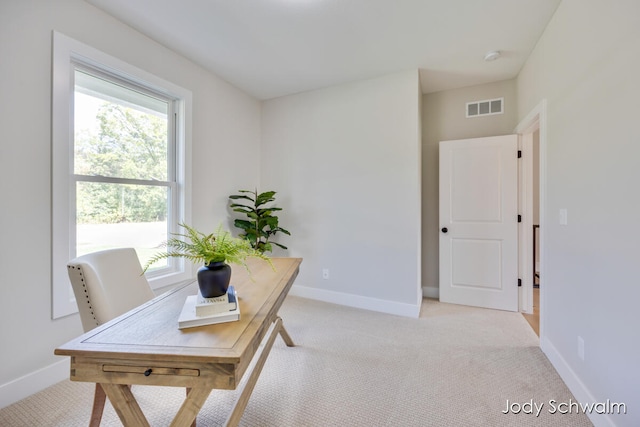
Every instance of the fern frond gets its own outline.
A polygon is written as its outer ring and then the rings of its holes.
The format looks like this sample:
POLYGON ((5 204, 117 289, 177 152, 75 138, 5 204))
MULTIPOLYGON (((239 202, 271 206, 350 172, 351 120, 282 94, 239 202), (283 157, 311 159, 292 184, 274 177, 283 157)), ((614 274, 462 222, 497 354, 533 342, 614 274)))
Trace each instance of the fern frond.
POLYGON ((182 222, 180 226, 185 230, 181 233, 172 233, 172 237, 162 244, 167 250, 156 254, 149 260, 144 268, 144 272, 153 264, 162 259, 173 257, 184 258, 195 263, 208 264, 212 262, 224 262, 242 265, 248 270, 246 262, 246 257, 257 257, 268 261, 273 266, 268 257, 253 248, 248 240, 234 237, 220 225, 213 233, 205 234, 182 222))

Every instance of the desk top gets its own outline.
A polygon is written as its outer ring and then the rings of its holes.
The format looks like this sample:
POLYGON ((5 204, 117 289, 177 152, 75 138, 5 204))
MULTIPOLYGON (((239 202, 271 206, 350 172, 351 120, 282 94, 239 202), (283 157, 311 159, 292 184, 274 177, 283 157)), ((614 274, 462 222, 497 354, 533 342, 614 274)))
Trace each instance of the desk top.
POLYGON ((180 330, 178 326, 178 318, 186 297, 197 293, 197 285, 195 281, 167 292, 55 349, 56 355, 103 359, 113 361, 154 360, 166 362, 200 362, 237 365, 252 357, 273 321, 277 318, 277 313, 299 271, 302 258, 272 258, 276 272, 264 260, 250 259, 248 263, 253 281, 243 267, 234 265, 231 281, 236 289, 241 310, 241 320, 180 330))

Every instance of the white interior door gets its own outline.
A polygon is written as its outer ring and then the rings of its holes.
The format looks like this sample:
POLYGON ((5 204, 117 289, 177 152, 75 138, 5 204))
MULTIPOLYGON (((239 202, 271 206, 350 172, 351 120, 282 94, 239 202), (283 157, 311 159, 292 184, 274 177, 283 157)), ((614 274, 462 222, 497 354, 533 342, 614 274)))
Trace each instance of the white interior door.
POLYGON ((518 254, 517 235, 518 229, 517 214, 518 200, 517 135, 503 136, 440 142, 439 184, 440 222, 440 300, 444 302, 513 311, 518 311, 518 254))

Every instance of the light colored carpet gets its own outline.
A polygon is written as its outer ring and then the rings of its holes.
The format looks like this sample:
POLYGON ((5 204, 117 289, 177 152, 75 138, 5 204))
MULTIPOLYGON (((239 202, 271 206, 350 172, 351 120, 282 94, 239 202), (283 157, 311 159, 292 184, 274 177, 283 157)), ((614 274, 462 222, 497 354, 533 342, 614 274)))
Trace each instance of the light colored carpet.
MULTIPOLYGON (((286 327, 297 346, 289 349, 278 338, 266 363, 241 421, 242 426, 592 426, 585 414, 550 414, 548 401, 567 402, 574 398, 538 347, 538 338, 520 314, 451 305, 425 299, 420 319, 411 319, 350 308, 289 296, 280 312, 286 327), (502 414, 507 401, 524 403, 532 401, 545 404, 539 417, 527 414, 502 414)), ((0 426, 87 426, 94 385, 64 381, 0 411, 0 426)), ((152 426, 168 426, 184 397, 185 389, 134 386, 133 391, 152 426)), ((223 423, 235 397, 236 391, 213 391, 198 417, 198 426, 217 426, 223 423)), ((121 424, 111 406, 107 403, 102 426, 117 426, 121 424)))

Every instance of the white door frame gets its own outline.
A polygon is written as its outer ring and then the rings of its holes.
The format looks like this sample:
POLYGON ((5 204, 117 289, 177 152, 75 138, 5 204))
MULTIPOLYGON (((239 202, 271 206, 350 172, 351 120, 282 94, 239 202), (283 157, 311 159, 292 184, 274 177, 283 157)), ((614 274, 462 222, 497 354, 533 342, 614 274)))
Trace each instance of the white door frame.
POLYGON ((533 244, 532 229, 533 207, 528 201, 532 200, 532 188, 533 172, 531 159, 533 154, 532 149, 532 134, 539 129, 539 224, 540 276, 542 280, 540 288, 540 341, 542 341, 544 330, 545 287, 543 283, 545 276, 545 261, 546 223, 545 216, 546 194, 546 163, 547 141, 547 100, 543 99, 518 125, 514 131, 520 136, 521 149, 524 161, 520 163, 519 202, 522 209, 523 220, 520 226, 519 252, 520 264, 520 276, 523 281, 523 285, 520 289, 520 312, 532 313, 533 293, 532 248, 533 244))
POLYGON ((534 174, 533 165, 533 140, 534 132, 538 130, 538 121, 518 135, 519 150, 522 154, 518 164, 518 211, 521 216, 521 220, 518 225, 518 276, 522 286, 518 288, 519 311, 524 313, 533 314, 533 282, 534 272, 532 267, 533 245, 532 227, 533 223, 533 178, 534 174))

